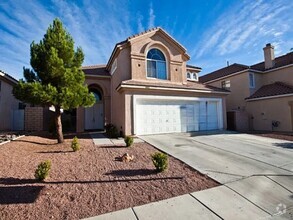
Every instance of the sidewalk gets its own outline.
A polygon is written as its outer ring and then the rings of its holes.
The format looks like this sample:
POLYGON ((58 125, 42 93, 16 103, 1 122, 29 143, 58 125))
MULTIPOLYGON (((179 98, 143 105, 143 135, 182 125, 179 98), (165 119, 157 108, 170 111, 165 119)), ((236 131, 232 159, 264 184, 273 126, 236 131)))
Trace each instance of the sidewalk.
MULTIPOLYGON (((260 176, 252 176, 236 181, 227 183, 217 187, 180 196, 131 208, 126 209, 94 217, 87 218, 87 220, 154 220, 162 220, 166 219, 171 220, 184 219, 238 219, 251 219, 255 220, 260 219, 293 219, 293 183, 292 176, 281 175, 273 176, 268 174, 260 176), (268 191, 275 191, 273 195, 268 191)), ((100 134, 93 134, 92 137, 96 145, 111 144, 124 144, 123 139, 119 140, 111 140, 100 134)), ((135 141, 142 141, 139 138, 135 141)))
MULTIPOLYGON (((114 139, 116 138, 111 139, 107 138, 102 132, 98 133, 97 132, 95 133, 90 133, 91 136, 95 145, 113 145, 125 146, 125 143, 123 138, 114 139)), ((134 143, 137 143, 144 142, 144 141, 138 138, 134 138, 134 143)))

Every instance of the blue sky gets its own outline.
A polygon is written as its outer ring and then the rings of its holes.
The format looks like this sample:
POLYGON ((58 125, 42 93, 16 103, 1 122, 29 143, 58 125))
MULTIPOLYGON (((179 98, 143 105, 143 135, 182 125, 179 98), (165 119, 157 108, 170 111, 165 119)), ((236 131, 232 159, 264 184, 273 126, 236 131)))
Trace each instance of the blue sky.
POLYGON ((248 1, 240 0, 221 1, 215 0, 181 1, 174 2, 169 0, 152 1, 134 0, 107 0, 103 1, 95 0, 74 1, 54 0, 39 1, 35 0, 11 0, 9 1, 0 1, 0 69, 18 79, 23 77, 22 70, 23 66, 29 67, 30 53, 29 47, 31 42, 41 40, 46 30, 55 17, 59 17, 63 22, 66 28, 74 38, 76 46, 81 46, 85 54, 85 60, 84 65, 99 64, 106 63, 116 43, 125 39, 129 36, 150 28, 159 26, 163 28, 185 47, 191 57, 190 64, 202 67, 201 75, 226 66, 226 62, 239 63, 250 65, 263 60, 263 53, 262 49, 266 43, 272 43, 275 47, 276 56, 288 53, 293 46, 293 12, 293 0, 252 0, 248 1))

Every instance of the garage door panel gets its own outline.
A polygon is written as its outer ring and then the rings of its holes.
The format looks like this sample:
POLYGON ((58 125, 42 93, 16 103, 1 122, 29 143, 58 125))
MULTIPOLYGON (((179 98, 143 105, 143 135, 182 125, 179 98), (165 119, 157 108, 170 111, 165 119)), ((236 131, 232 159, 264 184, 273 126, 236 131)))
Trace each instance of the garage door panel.
POLYGON ((171 133, 174 132, 186 132, 202 130, 207 130, 218 129, 217 102, 195 101, 161 101, 155 100, 140 100, 136 106, 136 133, 139 134, 171 133))

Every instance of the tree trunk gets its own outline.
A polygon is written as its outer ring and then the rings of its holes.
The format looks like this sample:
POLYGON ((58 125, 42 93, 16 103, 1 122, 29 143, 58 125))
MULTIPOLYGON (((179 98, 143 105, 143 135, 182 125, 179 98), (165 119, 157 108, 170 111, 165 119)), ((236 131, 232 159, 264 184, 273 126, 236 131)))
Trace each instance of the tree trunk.
POLYGON ((63 143, 64 141, 62 129, 61 114, 60 107, 56 107, 55 105, 55 120, 56 130, 58 143, 63 143))

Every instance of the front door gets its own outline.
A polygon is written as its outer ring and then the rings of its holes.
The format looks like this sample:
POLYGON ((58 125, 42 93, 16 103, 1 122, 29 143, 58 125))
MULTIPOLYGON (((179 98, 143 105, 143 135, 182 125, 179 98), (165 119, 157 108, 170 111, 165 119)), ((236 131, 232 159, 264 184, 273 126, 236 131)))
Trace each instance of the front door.
POLYGON ((85 108, 85 130, 91 130, 104 129, 104 108, 103 104, 102 95, 98 90, 94 89, 90 89, 90 93, 91 91, 94 95, 96 100, 96 103, 91 107, 85 108))
POLYGON ((95 106, 90 107, 85 109, 85 129, 88 130, 98 129, 102 129, 104 128, 103 124, 103 104, 101 103, 97 103, 93 105, 95 106))

